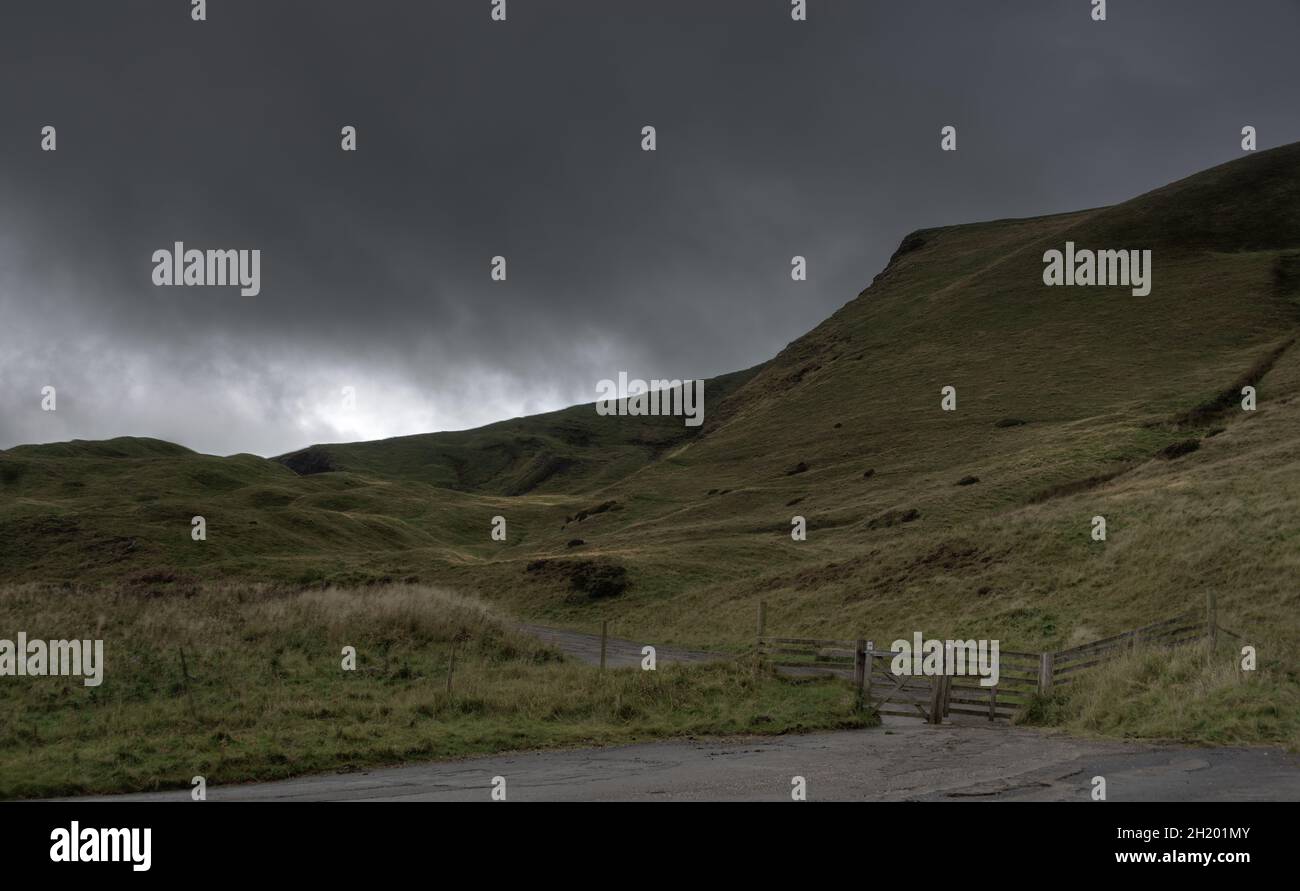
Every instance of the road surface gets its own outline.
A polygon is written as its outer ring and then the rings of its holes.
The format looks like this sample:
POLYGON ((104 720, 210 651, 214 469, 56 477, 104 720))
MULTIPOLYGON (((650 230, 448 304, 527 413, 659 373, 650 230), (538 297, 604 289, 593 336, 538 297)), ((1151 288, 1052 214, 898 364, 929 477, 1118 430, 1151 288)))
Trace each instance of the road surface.
MULTIPOLYGON (((1090 800, 1093 776, 1106 777, 1108 801, 1209 801, 1300 800, 1300 757, 1269 749, 1204 749, 1089 740, 979 722, 934 726, 898 717, 880 728, 777 737, 670 741, 596 749, 523 753, 228 787, 208 786, 208 800, 302 801, 307 800, 434 801, 489 801, 494 776, 505 777, 507 801, 617 801, 790 800, 792 778, 805 777, 808 801, 983 800, 1090 800)), ((114 799, 189 801, 189 789, 114 799)))

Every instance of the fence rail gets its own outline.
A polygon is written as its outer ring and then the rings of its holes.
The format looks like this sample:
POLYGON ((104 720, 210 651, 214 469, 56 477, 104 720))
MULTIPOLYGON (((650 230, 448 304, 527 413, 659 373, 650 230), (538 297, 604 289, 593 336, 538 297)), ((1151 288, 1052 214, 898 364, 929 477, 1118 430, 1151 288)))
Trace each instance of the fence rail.
MULTIPOLYGON (((937 724, 950 713, 1008 720, 1033 701, 1034 696, 1049 694, 1056 686, 1070 685, 1083 673, 1142 646, 1175 647, 1207 639, 1214 643, 1218 629, 1215 596, 1210 592, 1204 617, 1199 610, 1188 611, 1138 628, 1058 651, 1035 653, 999 650, 998 682, 991 686, 981 685, 979 676, 942 674, 934 676, 898 675, 892 671, 893 651, 876 649, 872 641, 860 638, 855 640, 766 636, 766 603, 759 604, 755 671, 767 665, 784 674, 850 677, 863 706, 880 714, 918 717, 937 724)), ((945 652, 945 665, 952 665, 949 654, 945 652)))

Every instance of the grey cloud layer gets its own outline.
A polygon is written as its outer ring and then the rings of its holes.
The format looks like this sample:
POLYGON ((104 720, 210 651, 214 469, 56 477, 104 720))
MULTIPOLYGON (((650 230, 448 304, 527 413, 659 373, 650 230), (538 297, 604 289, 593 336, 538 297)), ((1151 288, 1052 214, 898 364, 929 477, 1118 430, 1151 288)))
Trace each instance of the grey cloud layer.
POLYGON ((12 0, 0 33, 0 448, 57 438, 158 435, 207 451, 277 453, 314 441, 454 428, 594 398, 595 381, 626 369, 635 376, 702 377, 755 364, 813 326, 865 286, 906 232, 917 227, 1059 211, 1114 202, 1235 155, 1239 127, 1254 123, 1265 147, 1299 139, 1295 3, 1253 1, 1249 15, 1215 2, 1112 3, 1109 23, 1089 22, 1085 0, 879 3, 813 0, 808 24, 792 24, 782 0, 513 0, 507 24, 490 23, 487 1, 212 2, 207 23, 190 22, 186 3, 12 0), (152 287, 150 254, 179 240, 193 247, 262 249, 262 293, 152 287), (340 386, 357 385, 363 414, 344 420, 327 409, 340 386), (796 286, 787 275, 792 254, 810 258, 811 282, 796 286), (510 282, 491 283, 487 263, 497 253, 510 259, 510 282), (39 389, 60 386, 58 418, 39 412, 39 389), (958 125, 960 151, 940 154, 938 129, 958 125), (38 152, 39 127, 58 126, 59 152, 38 152), (360 152, 339 151, 339 127, 358 126, 360 152), (660 152, 639 152, 642 124, 659 128, 660 152))

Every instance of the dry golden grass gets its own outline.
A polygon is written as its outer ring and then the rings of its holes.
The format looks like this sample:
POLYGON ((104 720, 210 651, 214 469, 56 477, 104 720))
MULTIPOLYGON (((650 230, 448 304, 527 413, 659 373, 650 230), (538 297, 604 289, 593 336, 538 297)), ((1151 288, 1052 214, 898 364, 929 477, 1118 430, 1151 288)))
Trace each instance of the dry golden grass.
POLYGON ((1210 656, 1207 644, 1170 649, 1143 649, 1126 654, 1084 673, 1062 693, 1029 712, 1027 723, 1054 724, 1083 735, 1195 741, 1215 745, 1246 745, 1269 741, 1300 752, 1300 688, 1295 683, 1293 671, 1276 655, 1283 652, 1282 642, 1265 637, 1256 642, 1259 653, 1275 655, 1261 657, 1254 671, 1243 670, 1240 649, 1235 643, 1224 643, 1210 656))

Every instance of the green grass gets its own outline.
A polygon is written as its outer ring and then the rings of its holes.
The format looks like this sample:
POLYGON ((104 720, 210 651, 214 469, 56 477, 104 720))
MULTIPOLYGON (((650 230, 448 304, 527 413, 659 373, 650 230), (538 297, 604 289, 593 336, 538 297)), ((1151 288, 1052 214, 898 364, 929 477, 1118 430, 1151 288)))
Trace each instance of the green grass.
POLYGON ((0 590, 0 618, 8 629, 16 620, 31 638, 91 637, 105 640, 105 678, 99 687, 86 688, 78 677, 9 678, 0 688, 0 798, 187 788, 197 774, 213 785, 512 750, 613 744, 684 735, 761 734, 868 725, 846 682, 799 682, 754 676, 749 663, 600 671, 563 660, 558 654, 505 628, 482 604, 425 587, 391 586, 362 590, 288 591, 232 585, 185 597, 151 598, 134 593, 97 594, 26 587, 0 590), (357 649, 357 671, 341 670, 343 646, 357 649), (445 691, 452 641, 458 641, 452 693, 445 691), (190 680, 182 671, 182 648, 190 680))

